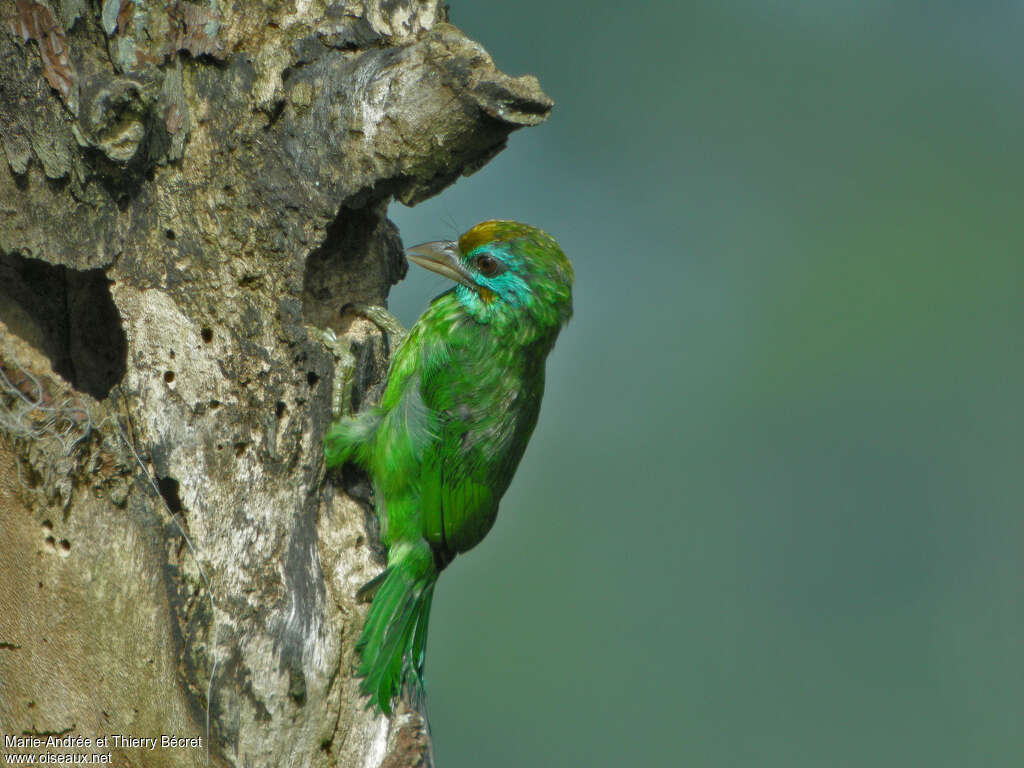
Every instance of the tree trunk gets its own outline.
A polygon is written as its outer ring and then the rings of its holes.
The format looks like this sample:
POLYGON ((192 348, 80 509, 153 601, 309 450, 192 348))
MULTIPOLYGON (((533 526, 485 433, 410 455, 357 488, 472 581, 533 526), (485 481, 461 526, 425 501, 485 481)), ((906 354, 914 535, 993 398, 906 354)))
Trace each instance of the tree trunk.
POLYGON ((356 687, 354 643, 366 613, 354 593, 383 567, 364 477, 325 477, 320 440, 330 420, 336 357, 309 328, 333 328, 355 358, 349 401, 356 408, 379 394, 390 345, 376 325, 342 308, 350 302, 381 305, 406 268, 397 231, 385 216, 392 196, 410 205, 435 193, 500 152, 510 130, 543 121, 552 106, 533 78, 500 74, 484 50, 446 22, 446 7, 436 0, 377 0, 205 3, 129 0, 3 1, 0 10, 0 183, 0 728, 5 752, 109 755, 114 765, 429 766, 429 732, 423 714, 406 704, 390 719, 366 710, 356 687), (185 745, 160 742, 162 736, 202 739, 185 745))

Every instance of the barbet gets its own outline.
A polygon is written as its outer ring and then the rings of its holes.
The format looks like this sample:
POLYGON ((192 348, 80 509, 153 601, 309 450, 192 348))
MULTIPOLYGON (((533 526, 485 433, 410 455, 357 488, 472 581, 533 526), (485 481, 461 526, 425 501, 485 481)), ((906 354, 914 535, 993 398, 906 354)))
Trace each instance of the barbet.
POLYGON ((437 577, 456 555, 478 544, 494 524, 500 499, 508 487, 536 423, 543 391, 545 359, 571 313, 572 267, 555 241, 541 230, 512 221, 486 221, 470 229, 455 242, 431 242, 407 250, 411 261, 456 281, 456 286, 434 299, 393 355, 383 396, 376 407, 333 423, 323 440, 329 468, 350 461, 366 470, 371 477, 382 542, 387 550, 387 568, 360 591, 374 597, 357 648, 360 658, 361 689, 381 711, 390 714, 393 700, 407 685, 421 692, 429 611, 437 577))

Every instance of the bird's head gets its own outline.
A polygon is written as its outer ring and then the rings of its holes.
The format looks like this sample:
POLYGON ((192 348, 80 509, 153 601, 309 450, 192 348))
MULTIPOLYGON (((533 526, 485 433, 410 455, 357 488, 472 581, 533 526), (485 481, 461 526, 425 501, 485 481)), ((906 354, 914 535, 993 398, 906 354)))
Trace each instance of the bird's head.
POLYGON ((419 265, 456 281, 455 294, 467 313, 479 322, 497 324, 520 323, 527 317, 542 328, 557 330, 571 315, 572 266, 554 239, 539 229, 513 221, 493 220, 477 224, 455 241, 436 241, 419 245, 407 250, 408 259, 419 265))

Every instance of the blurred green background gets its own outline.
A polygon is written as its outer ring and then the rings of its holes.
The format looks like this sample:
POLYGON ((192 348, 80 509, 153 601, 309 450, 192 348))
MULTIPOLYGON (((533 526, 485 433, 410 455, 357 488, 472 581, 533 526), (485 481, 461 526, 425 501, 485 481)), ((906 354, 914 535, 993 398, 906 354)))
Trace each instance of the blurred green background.
MULTIPOLYGON (((514 134, 507 150, 480 172, 414 209, 391 207, 406 244, 453 236, 486 217, 516 218, 543 227, 558 239, 576 266, 575 316, 550 357, 548 388, 538 428, 490 537, 446 571, 435 599, 427 667, 430 712, 439 768, 523 766, 1024 766, 1024 342, 1024 5, 1019 3, 820 2, 470 2, 452 1, 451 20, 484 45, 506 72, 535 74, 558 105, 546 125, 514 134)), ((392 307, 407 326, 446 283, 416 268, 392 293, 392 307)))

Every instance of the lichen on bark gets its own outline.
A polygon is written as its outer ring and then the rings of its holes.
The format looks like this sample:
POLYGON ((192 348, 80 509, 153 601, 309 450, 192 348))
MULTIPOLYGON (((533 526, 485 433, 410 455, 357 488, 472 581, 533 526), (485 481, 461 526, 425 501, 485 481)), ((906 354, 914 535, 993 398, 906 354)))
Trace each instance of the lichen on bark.
POLYGON ((320 439, 330 419, 334 359, 310 327, 334 329, 356 358, 354 403, 372 401, 384 375, 388 345, 379 328, 343 308, 350 303, 382 305, 406 269, 398 233, 385 214, 392 198, 411 204, 436 193, 501 150, 510 131, 543 121, 552 105, 532 77, 512 78, 498 71, 484 50, 447 22, 445 6, 432 0, 215 3, 127 1, 38 3, 22 0, 0 6, 0 391, 0 726, 6 732, 201 736, 204 750, 113 749, 114 759, 138 765, 429 765, 429 732, 420 712, 405 707, 392 720, 365 710, 354 676, 354 646, 365 612, 354 592, 382 566, 363 478, 324 476, 320 439))

